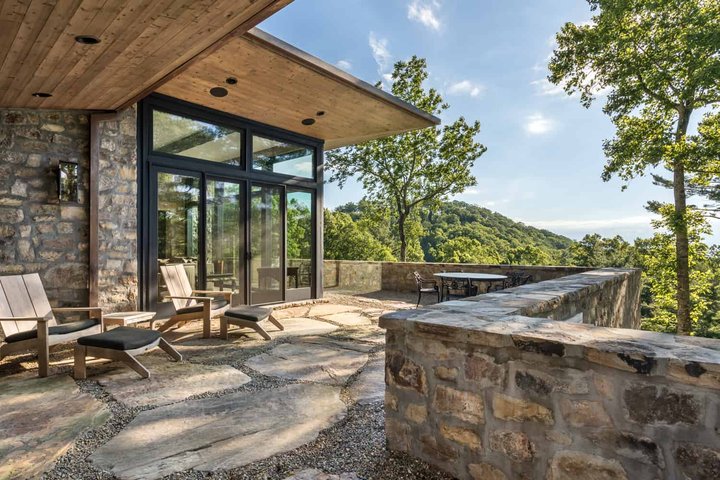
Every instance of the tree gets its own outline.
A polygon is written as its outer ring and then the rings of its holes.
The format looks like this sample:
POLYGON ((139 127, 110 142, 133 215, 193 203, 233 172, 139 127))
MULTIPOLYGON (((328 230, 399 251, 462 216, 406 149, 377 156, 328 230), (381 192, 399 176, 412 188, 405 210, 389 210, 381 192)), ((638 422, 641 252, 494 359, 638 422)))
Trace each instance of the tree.
POLYGON ((550 265, 552 261, 549 255, 539 247, 532 245, 525 245, 523 246, 515 247, 508 250, 503 263, 514 265, 550 265))
MULTIPOLYGON (((391 210, 396 222, 400 261, 406 261, 408 254, 408 223, 418 221, 418 210, 423 206, 427 207, 451 195, 460 193, 468 187, 477 184, 470 171, 475 161, 487 150, 473 138, 481 131, 479 121, 469 124, 461 117, 452 123, 443 127, 437 126, 368 142, 355 146, 328 152, 326 165, 331 173, 331 181, 337 181, 341 188, 350 177, 357 177, 363 185, 366 192, 366 198, 383 202, 391 210)), ((431 114, 437 115, 449 108, 435 89, 424 90, 423 83, 428 77, 426 60, 414 57, 407 62, 395 63, 391 92, 396 96, 431 114)))
POLYGON ((500 258, 497 252, 490 247, 485 246, 475 239, 464 237, 457 237, 444 242, 437 248, 433 251, 436 261, 444 263, 460 263, 483 264, 495 264, 499 263, 500 258))
MULTIPOLYGON (((689 252, 687 197, 688 176, 703 171, 708 159, 697 156, 711 149, 695 148, 707 139, 690 139, 687 135, 693 112, 720 103, 720 2, 716 0, 588 0, 591 10, 597 13, 588 25, 565 24, 557 36, 558 45, 550 62, 550 81, 563 87, 569 95, 579 92, 582 104, 588 108, 599 90, 610 89, 603 111, 610 116, 617 129, 615 138, 604 143, 604 150, 608 159, 603 175, 605 181, 616 175, 626 181, 643 174, 649 169, 660 166, 672 173, 671 183, 674 195, 673 218, 670 224, 674 238, 676 275, 677 333, 688 334, 691 329, 689 252)), ((703 122, 712 122, 714 115, 707 115, 703 122)))
POLYGON ((616 236, 612 238, 604 238, 598 234, 588 234, 581 240, 570 246, 570 263, 577 266, 600 267, 633 267, 637 264, 634 247, 620 236, 616 236))
POLYGON ((390 248, 376 240, 372 235, 358 226, 347 213, 333 212, 326 209, 324 213, 324 259, 348 260, 391 261, 395 261, 390 248))
MULTIPOLYGON (((659 231, 652 238, 635 241, 639 260, 643 269, 644 282, 650 294, 646 296, 649 304, 642 323, 644 329, 667 332, 676 331, 678 319, 676 298, 673 293, 677 290, 677 278, 675 274, 676 254, 673 235, 674 206, 669 204, 657 205, 657 211, 661 216, 661 220, 655 221, 654 225, 659 231)), ((717 274, 713 267, 716 261, 706 244, 701 240, 709 231, 709 226, 698 210, 692 209, 687 213, 690 277, 689 288, 690 296, 689 309, 691 322, 688 333, 706 335, 712 330, 718 328, 711 310, 712 295, 717 287, 717 274)))

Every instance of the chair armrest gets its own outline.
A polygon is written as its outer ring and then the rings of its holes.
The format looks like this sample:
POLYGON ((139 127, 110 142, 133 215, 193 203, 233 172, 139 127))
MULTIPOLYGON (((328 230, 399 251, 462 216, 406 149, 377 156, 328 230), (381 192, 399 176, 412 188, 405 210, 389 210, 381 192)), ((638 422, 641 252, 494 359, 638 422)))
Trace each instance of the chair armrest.
POLYGON ((205 303, 209 303, 212 301, 212 297, 191 296, 167 296, 164 298, 170 299, 191 300, 201 301, 201 302, 205 303))
POLYGON ((0 322, 3 321, 28 322, 45 323, 52 319, 49 317, 0 317, 0 322))
POLYGON ((220 296, 225 297, 226 300, 230 301, 233 292, 229 291, 195 290, 193 290, 192 293, 193 295, 197 294, 201 294, 213 296, 220 296))

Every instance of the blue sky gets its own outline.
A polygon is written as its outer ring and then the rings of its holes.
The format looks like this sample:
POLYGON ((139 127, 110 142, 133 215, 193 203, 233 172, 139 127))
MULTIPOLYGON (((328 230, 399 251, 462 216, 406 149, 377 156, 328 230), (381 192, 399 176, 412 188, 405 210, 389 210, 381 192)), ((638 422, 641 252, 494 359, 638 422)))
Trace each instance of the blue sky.
MULTIPOLYGON (((601 141, 613 137, 614 128, 602 111, 602 96, 589 110, 547 81, 547 64, 556 33, 566 21, 581 22, 591 19, 585 0, 297 0, 259 26, 264 30, 372 84, 392 71, 393 62, 417 55, 428 59, 430 77, 427 84, 438 89, 451 106, 442 119, 451 121, 460 116, 480 121, 483 129, 477 139, 489 149, 472 168, 479 184, 455 198, 492 209, 513 219, 576 238, 590 232, 624 236, 627 240, 651 235, 650 214, 643 208, 648 199, 671 201, 670 192, 654 186, 648 178, 635 179, 623 193, 618 179, 605 183, 600 177, 605 162, 601 141)), ((361 186, 351 183, 341 191, 334 185, 327 185, 325 199, 329 208, 363 197, 361 186)))

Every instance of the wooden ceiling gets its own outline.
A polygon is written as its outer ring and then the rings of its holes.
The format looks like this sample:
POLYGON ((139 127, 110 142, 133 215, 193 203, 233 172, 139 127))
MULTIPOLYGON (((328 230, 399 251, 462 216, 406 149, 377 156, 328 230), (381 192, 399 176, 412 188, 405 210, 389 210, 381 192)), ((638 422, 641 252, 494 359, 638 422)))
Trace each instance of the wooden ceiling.
POLYGON ((438 119, 268 34, 257 29, 245 33, 233 35, 218 49, 199 56, 190 66, 156 90, 160 93, 305 135, 325 140, 327 149, 348 145, 384 136, 427 127, 439 123, 438 119), (210 89, 219 86, 226 88, 229 95, 219 98, 210 95, 210 89), (309 118, 316 120, 313 125, 302 125, 302 120, 309 118), (234 85, 225 83, 229 76, 238 80, 234 85))
POLYGON ((198 55, 210 53, 232 34, 243 33, 293 0, 2 0, 0 4, 0 107, 97 110, 117 110, 133 104, 183 69, 198 55), (91 35, 101 40, 97 45, 79 44, 74 38, 79 35, 91 35), (39 99, 33 96, 35 92, 51 93, 52 97, 39 99))

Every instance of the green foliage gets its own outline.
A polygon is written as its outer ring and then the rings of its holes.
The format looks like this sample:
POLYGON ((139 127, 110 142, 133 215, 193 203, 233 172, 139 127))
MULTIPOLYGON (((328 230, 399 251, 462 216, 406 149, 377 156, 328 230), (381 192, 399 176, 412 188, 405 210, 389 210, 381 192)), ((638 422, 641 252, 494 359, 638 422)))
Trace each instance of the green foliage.
POLYGON ((551 259, 550 254, 539 247, 532 245, 525 245, 509 249, 502 263, 514 265, 550 265, 553 263, 551 259))
MULTIPOLYGON (((644 284, 649 291, 647 309, 644 313, 643 329, 666 332, 675 332, 677 328, 677 277, 675 273, 676 256, 675 251, 675 240, 671 232, 674 210, 672 205, 664 204, 659 206, 658 211, 663 217, 655 225, 659 232, 649 239, 640 239, 636 241, 639 262, 643 269, 644 284)), ((713 298, 718 289, 717 258, 703 241, 703 236, 709 233, 709 225, 699 212, 690 209, 688 215, 690 282, 690 316, 692 324, 691 334, 707 335, 713 330, 720 329, 720 324, 711 320, 718 310, 710 311, 714 303, 717 308, 717 300, 713 298)))
POLYGON ((616 236, 612 238, 604 238, 597 234, 588 234, 581 240, 573 244, 570 248, 570 263, 577 266, 608 267, 616 267, 620 268, 633 267, 637 265, 636 253, 634 247, 620 236, 616 236))
POLYGON ((382 244, 366 230, 358 226, 347 213, 335 212, 325 209, 324 214, 324 259, 349 260, 394 261, 396 260, 388 246, 382 244))
MULTIPOLYGON (((424 261, 470 263, 505 263, 531 265, 560 264, 572 242, 568 238, 521 224, 484 208, 457 201, 440 203, 432 210, 423 210, 418 219, 410 222, 409 237, 415 240, 408 245, 408 260, 413 261, 424 261)), ((367 233, 381 244, 397 252, 398 242, 391 227, 395 220, 389 212, 370 202, 362 201, 358 204, 350 203, 340 206, 333 215, 345 214, 353 220, 357 229, 367 233)), ((363 259, 358 253, 354 258, 363 259)), ((326 238, 326 251, 329 244, 326 238)))
MULTIPOLYGON (((573 242, 568 238, 516 222, 504 216, 481 207, 458 201, 440 203, 435 209, 422 211, 421 218, 425 234, 421 241, 426 261, 446 261, 441 259, 454 256, 461 257, 461 253, 451 254, 444 245, 455 239, 462 238, 474 240, 481 245, 486 253, 483 258, 494 259, 488 263, 505 263, 530 265, 553 264, 563 264, 567 250, 573 242)), ((461 246, 461 243, 454 242, 450 245, 461 246)))
POLYGON ((678 333, 689 333, 692 325, 689 251, 690 247, 689 214, 686 204, 686 188, 699 192, 713 183, 702 172, 717 171, 717 152, 720 147, 716 116, 706 114, 696 135, 687 135, 694 110, 717 106, 720 100, 720 0, 587 0, 592 10, 596 12, 590 24, 578 25, 568 22, 556 36, 558 45, 550 62, 550 81, 563 86, 569 94, 579 93, 583 105, 589 107, 599 90, 610 89, 604 109, 616 126, 615 138, 604 142, 604 150, 608 159, 602 178, 608 181, 614 174, 626 181, 643 174, 649 169, 660 167, 672 172, 672 179, 662 181, 674 190, 673 220, 666 223, 674 239, 677 298, 678 333))
POLYGON ((483 244, 476 239, 465 237, 456 237, 443 242, 436 248, 432 252, 436 262, 451 263, 495 264, 500 263, 500 258, 497 252, 493 248, 483 244))
MULTIPOLYGON (((420 251, 414 241, 417 225, 411 225, 417 220, 419 208, 427 208, 451 195, 459 193, 477 183, 470 170, 475 160, 485 152, 486 148, 474 140, 480 129, 480 122, 468 123, 462 116, 453 122, 442 127, 437 126, 368 142, 355 146, 328 152, 326 165, 331 173, 331 181, 337 181, 341 187, 350 178, 356 177, 362 184, 366 193, 366 199, 372 199, 389 211, 389 216, 396 221, 392 225, 398 245, 397 256, 402 260, 420 256, 420 251)), ((435 89, 423 89, 423 83, 428 77, 426 60, 414 57, 407 62, 398 62, 394 67, 392 91, 394 95, 426 112, 437 115, 450 108, 435 89)))

